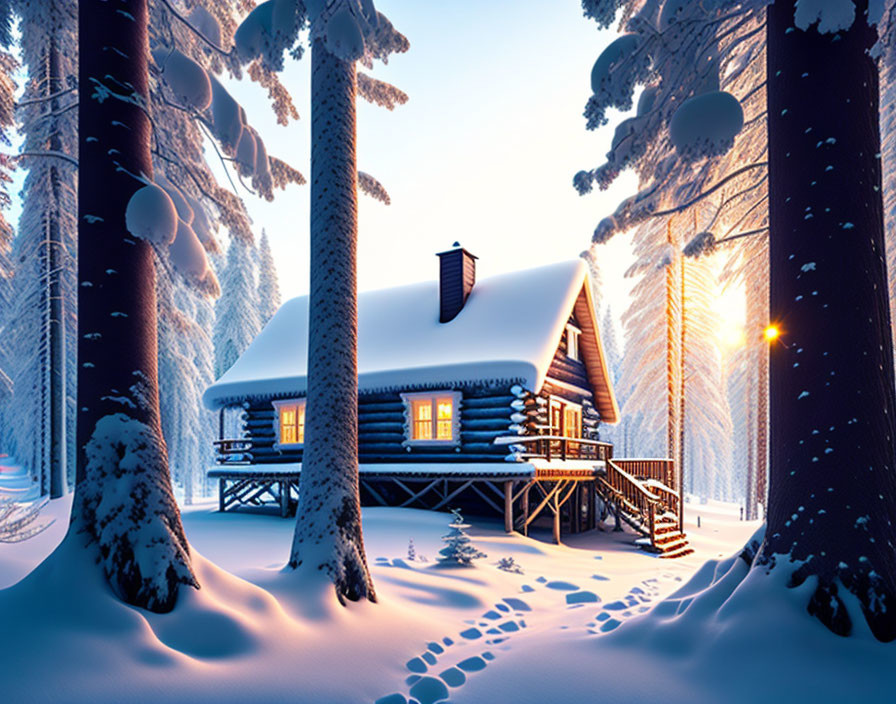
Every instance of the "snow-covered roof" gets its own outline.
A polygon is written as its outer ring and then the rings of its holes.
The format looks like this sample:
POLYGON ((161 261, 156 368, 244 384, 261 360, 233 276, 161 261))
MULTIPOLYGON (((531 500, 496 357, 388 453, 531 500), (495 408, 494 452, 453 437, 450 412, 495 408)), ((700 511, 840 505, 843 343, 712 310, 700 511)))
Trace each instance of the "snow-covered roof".
MULTIPOLYGON (((487 278, 476 283, 462 311, 450 323, 439 323, 439 283, 435 281, 360 293, 358 299, 359 323, 359 391, 447 387, 474 382, 499 380, 520 385, 537 393, 541 388, 571 312, 576 308, 578 318, 586 310, 590 325, 583 325, 583 336, 592 337, 581 344, 595 396, 595 405, 606 422, 616 422, 618 414, 600 343, 585 263, 580 259, 487 278)), ((209 409, 236 404, 251 398, 300 395, 306 392, 308 299, 307 295, 286 301, 233 366, 206 390, 202 400, 209 409)))

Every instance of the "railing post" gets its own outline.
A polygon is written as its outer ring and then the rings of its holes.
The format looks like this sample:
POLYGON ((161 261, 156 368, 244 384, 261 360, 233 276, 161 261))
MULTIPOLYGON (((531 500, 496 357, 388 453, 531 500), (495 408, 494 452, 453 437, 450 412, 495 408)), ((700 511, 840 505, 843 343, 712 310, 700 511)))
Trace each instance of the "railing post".
POLYGON ((651 546, 656 549, 655 518, 655 503, 650 501, 648 511, 649 519, 649 523, 651 546))
POLYGON ((568 442, 565 438, 561 440, 561 459, 566 462, 567 456, 567 452, 568 442))

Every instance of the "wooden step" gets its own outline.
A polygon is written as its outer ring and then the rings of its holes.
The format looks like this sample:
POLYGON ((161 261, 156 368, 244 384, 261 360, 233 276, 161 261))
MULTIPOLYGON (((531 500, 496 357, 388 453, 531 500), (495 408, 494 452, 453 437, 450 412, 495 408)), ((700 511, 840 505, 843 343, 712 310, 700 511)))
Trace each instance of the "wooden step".
POLYGON ((686 542, 684 546, 679 550, 661 553, 657 556, 664 559, 673 559, 677 558, 684 557, 693 553, 694 549, 690 547, 686 542))

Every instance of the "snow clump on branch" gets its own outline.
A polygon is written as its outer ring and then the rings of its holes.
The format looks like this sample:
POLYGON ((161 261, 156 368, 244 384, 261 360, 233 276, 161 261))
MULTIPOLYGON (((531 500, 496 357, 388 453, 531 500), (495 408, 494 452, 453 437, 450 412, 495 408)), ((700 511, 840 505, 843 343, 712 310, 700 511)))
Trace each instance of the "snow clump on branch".
POLYGON ((714 252, 716 244, 716 239, 713 233, 708 231, 704 231, 697 234, 686 244, 682 251, 686 257, 697 258, 704 254, 708 255, 714 252))
POLYGON ((126 207, 125 218, 126 227, 129 233, 134 236, 154 244, 167 245, 173 242, 177 233, 178 221, 178 215, 175 204, 170 196, 163 188, 153 183, 147 183, 147 185, 137 190, 130 199, 126 207))
POLYGON ((166 83, 182 106, 193 110, 202 111, 206 109, 211 105, 212 97, 212 86, 209 76, 203 67, 177 49, 169 51, 162 49, 154 52, 154 58, 160 69, 166 83))
POLYGON ((650 60, 647 52, 641 50, 639 34, 625 34, 612 42, 600 55, 593 66, 591 74, 591 87, 593 94, 586 105, 585 114, 588 129, 594 129, 607 123, 606 110, 611 107, 625 111, 631 109, 635 87, 646 80, 650 66, 650 60))
POLYGON ((682 158, 691 159, 722 154, 729 150, 744 124, 744 113, 739 101, 730 93, 723 91, 711 91, 690 98, 682 103, 673 115, 669 128, 670 139, 682 158))

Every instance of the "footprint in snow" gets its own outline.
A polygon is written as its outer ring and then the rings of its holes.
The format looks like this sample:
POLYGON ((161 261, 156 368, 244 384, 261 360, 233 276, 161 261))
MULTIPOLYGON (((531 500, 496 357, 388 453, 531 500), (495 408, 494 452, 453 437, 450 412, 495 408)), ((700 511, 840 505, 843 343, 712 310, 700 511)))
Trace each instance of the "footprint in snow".
POLYGON ((602 581, 609 581, 610 578, 607 577, 602 575, 597 574, 593 574, 591 578, 595 580, 602 581))
POLYGON ((515 611, 531 611, 531 609, 527 603, 522 600, 517 598, 510 597, 508 598, 504 598, 503 600, 509 607, 515 611))
POLYGON ((604 609, 611 611, 620 611, 627 610, 628 606, 625 602, 621 601, 615 601, 605 605, 604 609))
POLYGON ((611 631, 618 627, 622 623, 615 619, 610 619, 605 621, 600 628, 601 633, 606 633, 611 631))
POLYGON ((596 603, 601 601, 600 597, 596 594, 592 592, 583 590, 569 593, 566 596, 566 602, 570 605, 582 605, 588 603, 596 603))
MULTIPOLYGON (((405 679, 405 685, 409 687, 410 701, 422 704, 433 704, 444 701, 448 695, 448 688, 460 687, 466 682, 467 674, 481 671, 495 656, 489 651, 484 651, 481 655, 469 657, 443 670, 436 676, 427 673, 438 664, 439 656, 446 654, 445 648, 455 643, 450 637, 444 637, 441 642, 432 641, 427 644, 427 650, 419 656, 410 659, 405 665, 410 674, 405 679)), ((522 618, 502 620, 513 610, 519 616, 521 612, 531 612, 531 608, 524 600, 514 597, 507 597, 479 617, 488 620, 480 623, 486 634, 500 637, 488 639, 486 643, 496 645, 508 640, 511 635, 527 627, 522 618)), ((375 704, 408 704, 409 698, 401 693, 393 693, 376 700, 375 704)), ((474 626, 459 633, 460 637, 468 642, 482 638, 484 634, 481 629, 474 626)))
POLYGON ((575 591, 580 590, 578 586, 569 582, 561 581, 552 581, 547 583, 546 586, 551 589, 563 591, 575 591))

